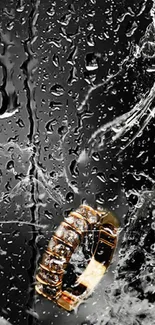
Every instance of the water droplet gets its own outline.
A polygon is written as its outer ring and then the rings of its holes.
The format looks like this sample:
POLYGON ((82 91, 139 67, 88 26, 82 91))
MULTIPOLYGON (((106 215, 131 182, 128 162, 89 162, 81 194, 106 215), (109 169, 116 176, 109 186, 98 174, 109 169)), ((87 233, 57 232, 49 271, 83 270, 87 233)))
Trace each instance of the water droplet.
POLYGON ((152 216, 154 220, 155 217, 155 209, 152 210, 152 216))
POLYGON ((73 160, 70 165, 69 167, 70 169, 71 174, 75 179, 79 174, 79 170, 78 172, 77 164, 76 160, 73 160))
POLYGON ((61 85, 57 84, 56 84, 52 86, 50 90, 50 91, 52 94, 53 95, 58 97, 63 95, 64 93, 64 89, 61 85))
POLYGON ((15 17, 15 11, 12 7, 10 10, 10 12, 6 7, 5 9, 4 7, 3 12, 9 19, 14 19, 15 17))
POLYGON ((56 67, 59 67, 59 57, 55 54, 54 54, 52 59, 53 63, 56 67))
POLYGON ((12 21, 7 24, 7 28, 10 32, 12 30, 14 26, 14 22, 12 21))
POLYGON ((152 222, 151 225, 151 227, 154 231, 155 229, 155 222, 152 222))
POLYGON ((55 14, 55 9, 52 5, 52 7, 48 8, 47 12, 48 16, 53 17, 55 14))
POLYGON ((87 30, 90 31, 94 28, 94 25, 91 23, 89 23, 87 27, 87 30))
POLYGON ((95 15, 95 10, 92 10, 88 12, 88 16, 90 17, 94 17, 95 15))
POLYGON ((138 24, 134 21, 130 29, 126 32, 126 36, 129 37, 131 37, 134 33, 137 28, 138 28, 138 24))
POLYGON ((59 38, 47 38, 47 44, 54 45, 58 48, 62 47, 61 46, 61 39, 59 38))
POLYGON ((72 203, 74 199, 74 194, 72 192, 68 192, 66 196, 66 199, 67 203, 72 203))
POLYGON ((68 25, 70 21, 72 16, 71 13, 67 13, 61 17, 60 20, 57 20, 61 25, 68 26, 68 25))
POLYGON ((48 134, 52 134, 53 132, 53 126, 58 122, 54 119, 49 121, 48 121, 45 127, 48 134))
POLYGON ((87 37, 87 44, 92 47, 95 46, 94 36, 91 32, 87 37))
POLYGON ((75 67, 73 67, 70 71, 69 77, 67 81, 68 85, 70 86, 75 82, 78 80, 77 73, 77 71, 75 67))
POLYGON ((103 173, 102 172, 98 172, 97 174, 97 178, 102 182, 105 183, 106 181, 106 179, 103 173))
POLYGON ((47 219, 52 220, 53 218, 53 214, 47 210, 46 209, 44 214, 47 219))
POLYGON ((68 131, 68 127, 65 125, 64 125, 58 128, 58 134, 62 136, 68 131))
POLYGON ((14 167, 14 162, 15 161, 11 160, 7 162, 6 169, 9 170, 13 169, 14 167))
POLYGON ((19 118, 16 122, 17 125, 21 128, 25 127, 25 125, 22 119, 19 118))
POLYGON ((113 183, 117 183, 119 179, 117 179, 119 178, 114 175, 112 173, 110 176, 109 174, 109 178, 113 183))
POLYGON ((100 155, 96 152, 95 151, 92 155, 92 157, 95 161, 99 161, 100 159, 100 155))
POLYGON ((16 8, 17 12, 21 12, 20 13, 24 11, 25 5, 24 0, 19 0, 16 8))
POLYGON ((92 53, 88 53, 86 56, 85 63, 86 69, 89 71, 93 71, 97 69, 98 69, 98 56, 96 54, 92 53))
POLYGON ((97 203, 102 205, 103 204, 105 203, 104 194, 103 192, 100 192, 95 195, 95 199, 97 203))

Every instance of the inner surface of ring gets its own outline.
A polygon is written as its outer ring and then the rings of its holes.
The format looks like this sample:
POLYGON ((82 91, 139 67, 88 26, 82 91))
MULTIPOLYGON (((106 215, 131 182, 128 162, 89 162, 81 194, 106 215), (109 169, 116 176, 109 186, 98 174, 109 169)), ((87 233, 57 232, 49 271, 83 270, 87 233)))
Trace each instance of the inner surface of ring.
POLYGON ((110 213, 106 211, 97 211, 86 205, 83 205, 74 212, 71 212, 64 222, 61 223, 50 241, 46 252, 40 264, 40 268, 36 278, 38 282, 36 286, 36 291, 51 300, 55 300, 57 304, 68 310, 72 310, 80 301, 80 299, 84 299, 95 287, 101 279, 110 263, 116 244, 118 223, 116 218, 110 213), (73 259, 80 246, 82 248, 83 258, 81 262, 84 270, 80 272, 74 266, 73 259))

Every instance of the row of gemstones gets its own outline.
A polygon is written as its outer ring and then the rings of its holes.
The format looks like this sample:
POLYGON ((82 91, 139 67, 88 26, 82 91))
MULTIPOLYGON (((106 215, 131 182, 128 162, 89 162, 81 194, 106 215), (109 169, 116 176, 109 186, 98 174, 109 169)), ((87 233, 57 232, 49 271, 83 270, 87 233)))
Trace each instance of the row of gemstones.
POLYGON ((98 216, 95 210, 87 206, 82 206, 75 211, 76 212, 71 212, 69 216, 65 218, 65 222, 62 222, 60 226, 57 229, 54 235, 50 241, 46 252, 43 257, 37 277, 37 281, 39 281, 36 290, 46 296, 50 296, 55 297, 61 290, 61 286, 64 270, 73 252, 80 242, 81 235, 88 230, 88 225, 96 224, 98 220, 98 216))

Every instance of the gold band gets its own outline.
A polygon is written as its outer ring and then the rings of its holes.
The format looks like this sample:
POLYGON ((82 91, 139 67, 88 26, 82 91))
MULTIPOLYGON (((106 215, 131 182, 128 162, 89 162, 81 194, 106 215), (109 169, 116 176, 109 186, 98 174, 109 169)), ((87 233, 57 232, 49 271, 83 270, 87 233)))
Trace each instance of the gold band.
POLYGON ((95 210, 89 206, 85 205, 81 205, 75 212, 71 212, 60 225, 57 229, 50 241, 46 251, 43 256, 38 272, 36 276, 37 283, 35 287, 36 291, 48 299, 54 301, 60 306, 69 311, 73 310, 78 305, 92 292, 103 276, 112 259, 117 240, 118 229, 119 225, 117 219, 109 211, 101 211, 95 210), (89 232, 93 232, 93 231, 97 233, 97 240, 94 246, 92 256, 84 272, 78 277, 77 277, 73 287, 63 290, 63 278, 66 267, 71 257, 75 250, 81 243, 89 232))

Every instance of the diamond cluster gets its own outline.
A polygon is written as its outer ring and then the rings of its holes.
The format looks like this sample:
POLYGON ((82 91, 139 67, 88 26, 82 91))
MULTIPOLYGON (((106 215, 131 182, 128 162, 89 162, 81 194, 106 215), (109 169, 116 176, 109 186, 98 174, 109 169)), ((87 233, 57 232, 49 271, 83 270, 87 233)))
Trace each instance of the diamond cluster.
POLYGON ((93 225, 97 223, 99 219, 99 215, 98 215, 97 211, 96 211, 90 207, 86 205, 82 205, 75 211, 84 217, 87 221, 89 224, 93 225))

